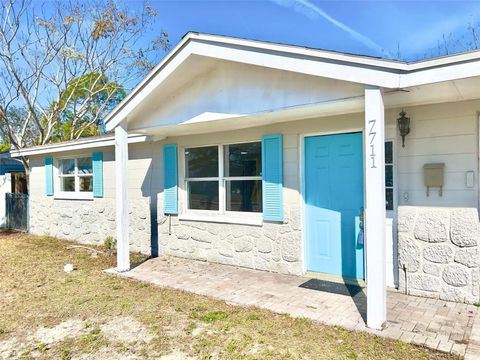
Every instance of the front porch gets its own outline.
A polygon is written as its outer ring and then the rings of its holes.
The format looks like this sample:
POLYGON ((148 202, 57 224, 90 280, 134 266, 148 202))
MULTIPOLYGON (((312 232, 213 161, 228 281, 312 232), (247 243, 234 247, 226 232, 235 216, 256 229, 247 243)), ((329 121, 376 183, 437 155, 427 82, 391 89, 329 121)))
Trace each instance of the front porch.
POLYGON ((159 286, 177 289, 223 300, 229 303, 242 306, 254 306, 275 312, 288 314, 294 317, 302 317, 333 326, 341 326, 352 330, 369 332, 378 335, 424 346, 441 351, 470 356, 479 355, 477 341, 480 334, 477 306, 404 295, 395 291, 388 291, 387 296, 387 322, 384 331, 378 331, 367 328, 364 320, 366 316, 366 296, 363 290, 353 296, 299 287, 310 279, 305 277, 272 273, 231 266, 178 258, 167 256, 161 256, 147 261, 126 272, 118 272, 114 269, 108 270, 110 273, 154 284, 159 286))

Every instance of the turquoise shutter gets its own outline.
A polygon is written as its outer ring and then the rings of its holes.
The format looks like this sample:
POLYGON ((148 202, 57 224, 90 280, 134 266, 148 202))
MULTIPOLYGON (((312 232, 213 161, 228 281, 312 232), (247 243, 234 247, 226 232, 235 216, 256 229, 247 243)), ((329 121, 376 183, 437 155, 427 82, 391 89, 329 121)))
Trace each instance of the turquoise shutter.
POLYGON ((267 221, 277 221, 281 222, 284 220, 283 207, 283 158, 282 137, 281 133, 276 135, 267 135, 262 137, 262 172, 263 212, 263 219, 267 221))
POLYGON ((93 196, 99 198, 103 197, 103 152, 94 152, 92 155, 93 180, 93 196))
POLYGON ((46 157, 44 160, 45 174, 46 192, 46 196, 53 196, 54 191, 53 182, 53 158, 51 157, 46 157))
POLYGON ((164 214, 178 214, 178 203, 177 196, 178 198, 177 173, 177 144, 165 144, 163 148, 164 174, 164 214))

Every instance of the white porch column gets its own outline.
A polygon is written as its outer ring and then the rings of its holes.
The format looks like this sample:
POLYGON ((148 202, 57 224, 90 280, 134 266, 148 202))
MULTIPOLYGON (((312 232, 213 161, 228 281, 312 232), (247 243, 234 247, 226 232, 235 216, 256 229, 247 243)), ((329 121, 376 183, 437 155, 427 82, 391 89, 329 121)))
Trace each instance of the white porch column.
POLYGON ((386 321, 386 268, 385 257, 386 250, 385 243, 386 239, 385 224, 386 213, 385 192, 385 163, 384 144, 385 140, 384 107, 382 93, 379 88, 366 86, 365 91, 365 147, 364 151, 365 161, 365 223, 364 223, 366 255, 367 295, 367 326, 374 329, 381 329, 386 321))
POLYGON ((129 245, 129 230, 128 207, 128 186, 127 182, 128 176, 127 168, 128 162, 128 141, 127 126, 126 122, 121 122, 115 129, 115 157, 116 199, 115 203, 116 209, 117 259, 117 271, 121 272, 130 270, 129 245))

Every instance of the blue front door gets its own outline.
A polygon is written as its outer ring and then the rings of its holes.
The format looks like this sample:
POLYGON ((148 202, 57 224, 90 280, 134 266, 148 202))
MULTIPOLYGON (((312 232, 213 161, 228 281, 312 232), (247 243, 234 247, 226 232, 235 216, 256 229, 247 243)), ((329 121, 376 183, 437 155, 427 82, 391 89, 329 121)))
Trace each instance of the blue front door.
POLYGON ((306 223, 306 248, 307 270, 337 275, 352 278, 364 278, 363 236, 359 236, 359 216, 363 209, 363 149, 361 132, 345 134, 309 137, 305 138, 305 183, 306 223))

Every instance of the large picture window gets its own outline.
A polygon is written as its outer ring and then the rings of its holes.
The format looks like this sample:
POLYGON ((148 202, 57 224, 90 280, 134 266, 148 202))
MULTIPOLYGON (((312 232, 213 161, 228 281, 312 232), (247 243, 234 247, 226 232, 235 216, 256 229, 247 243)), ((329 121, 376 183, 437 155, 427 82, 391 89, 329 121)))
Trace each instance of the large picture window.
POLYGON ((189 148, 185 149, 185 177, 187 196, 187 206, 189 210, 210 210, 222 212, 262 212, 261 143, 256 141, 250 143, 234 144, 189 148))
POLYGON ((58 159, 58 167, 59 187, 61 192, 74 193, 74 192, 81 193, 93 192, 93 178, 92 157, 77 157, 79 158, 58 159))

